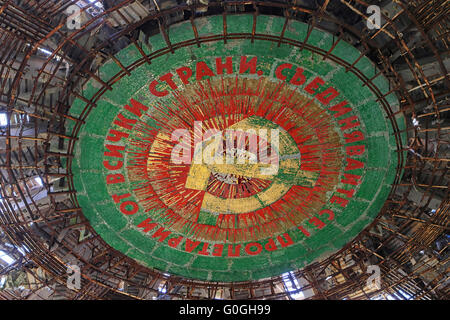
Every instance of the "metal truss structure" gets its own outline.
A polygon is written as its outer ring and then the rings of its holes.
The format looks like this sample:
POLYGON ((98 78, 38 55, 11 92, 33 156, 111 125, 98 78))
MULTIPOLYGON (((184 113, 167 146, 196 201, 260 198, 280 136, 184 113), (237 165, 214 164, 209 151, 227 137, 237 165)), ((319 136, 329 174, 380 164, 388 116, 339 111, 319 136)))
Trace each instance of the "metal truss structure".
MULTIPOLYGON (((245 1, 105 0, 101 1, 53 0, 0 0, 0 299, 355 299, 445 299, 449 297, 449 175, 449 74, 449 2, 444 0, 384 1, 341 0, 245 1), (198 36, 195 19, 210 15, 224 15, 222 40, 243 38, 260 39, 307 48, 327 59, 334 59, 333 50, 340 41, 348 41, 383 70, 371 79, 361 78, 364 84, 376 90, 375 79, 382 74, 390 80, 390 93, 396 93, 401 106, 394 111, 380 92, 378 97, 390 118, 402 113, 407 120, 407 142, 401 139, 402 130, 395 128, 399 166, 389 198, 374 222, 341 250, 324 260, 277 277, 257 281, 230 283, 194 281, 148 269, 107 245, 90 226, 77 202, 70 170, 62 169, 70 162, 79 127, 99 96, 140 64, 151 63, 155 56, 169 55, 180 47, 219 39, 198 36), (255 27, 246 33, 234 34, 227 32, 227 14, 252 14, 255 26, 260 14, 268 14, 286 17, 285 27, 277 37, 256 33, 255 27), (172 45, 168 36, 171 25, 189 19, 196 38, 172 45), (306 43, 314 27, 334 34, 334 44, 327 53, 306 43), (309 23, 308 35, 302 42, 283 37, 290 18, 309 23), (113 55, 129 44, 135 45, 142 57, 130 65, 124 65, 113 55), (382 27, 371 31, 367 26, 367 7, 373 3, 382 7, 382 27), (98 69, 106 59, 113 59, 121 70, 106 83, 97 76, 98 69), (142 49, 150 35, 162 34, 168 46, 147 56, 142 49), (69 290, 66 285, 71 264, 80 265, 82 278, 80 290, 69 290), (80 94, 80 88, 90 77, 100 82, 98 93, 88 100, 80 94), (381 266, 381 287, 367 287, 369 265, 381 266), (67 112, 76 97, 88 104, 79 118, 70 117, 67 112), (80 8, 81 25, 77 29, 67 24, 73 5, 80 8), (76 124, 71 135, 67 135, 65 128, 71 122, 76 124)), ((349 71, 358 75, 357 60, 352 64, 339 60, 349 71)))

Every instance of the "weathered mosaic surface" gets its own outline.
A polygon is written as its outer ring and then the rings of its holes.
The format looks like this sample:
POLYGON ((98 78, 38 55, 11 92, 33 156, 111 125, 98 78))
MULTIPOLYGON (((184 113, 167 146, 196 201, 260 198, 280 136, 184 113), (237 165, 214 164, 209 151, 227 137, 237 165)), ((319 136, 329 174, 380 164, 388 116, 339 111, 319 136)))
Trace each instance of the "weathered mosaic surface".
MULTIPOLYGON (((240 281, 267 277, 305 266, 340 249, 373 220, 386 200, 397 170, 396 146, 391 125, 376 97, 354 74, 338 64, 306 49, 264 40, 235 40, 229 39, 180 48, 139 67, 112 85, 112 90, 105 92, 91 111, 79 134, 71 169, 79 203, 93 227, 111 246, 149 267, 190 278, 219 281, 240 281)), ((284 22, 282 18, 261 15, 258 19, 257 33, 280 35, 284 22)), ((198 19, 197 26, 200 37, 222 33, 222 16, 198 19)), ((251 31, 253 21, 251 15, 227 16, 228 34, 251 31)), ((189 22, 172 27, 169 34, 172 44, 195 38, 189 22)), ((350 63, 359 58, 360 52, 341 40, 331 53, 350 63)), ((328 52, 332 44, 332 35, 314 29, 307 42, 328 52)), ((307 34, 307 25, 291 20, 284 34, 285 38, 303 40, 307 34)), ((143 57, 134 45, 115 55, 122 64, 128 66, 143 57)), ((121 70, 117 63, 109 61, 100 70, 100 78, 106 82, 121 70)), ((364 56, 354 65, 371 79, 378 71, 364 56)), ((142 47, 147 54, 167 46, 159 34, 150 39, 150 47, 142 47)), ((90 100, 101 85, 93 79, 84 86, 83 96, 90 100)), ((374 80, 382 95, 390 91, 387 80, 380 76, 374 80)), ((76 99, 69 111, 77 117, 86 105, 85 101, 76 99)), ((385 98, 392 106, 399 103, 391 93, 385 98)), ((398 117, 398 125, 404 128, 404 119, 398 117)))

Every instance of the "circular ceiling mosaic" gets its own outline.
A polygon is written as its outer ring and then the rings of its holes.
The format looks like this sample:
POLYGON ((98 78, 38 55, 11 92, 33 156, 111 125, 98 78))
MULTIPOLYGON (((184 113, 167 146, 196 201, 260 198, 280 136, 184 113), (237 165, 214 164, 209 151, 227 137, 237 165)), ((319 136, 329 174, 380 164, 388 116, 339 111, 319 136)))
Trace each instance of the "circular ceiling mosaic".
MULTIPOLYGON (((314 29, 304 47, 255 38, 215 40, 214 35, 221 35, 223 25, 222 16, 196 20, 199 39, 209 39, 198 46, 196 42, 177 44, 195 37, 189 22, 171 27, 169 35, 175 51, 163 55, 166 42, 160 34, 149 39, 150 46, 143 45, 142 52, 134 45, 124 49, 101 67, 99 76, 103 81, 111 83, 111 90, 98 93, 102 86, 96 79, 91 79, 83 88, 83 98, 75 100, 70 111, 71 115, 86 116, 84 125, 66 128, 78 136, 70 166, 79 204, 93 227, 108 244, 146 266, 188 278, 217 281, 239 281, 260 279, 303 267, 340 249, 372 221, 387 198, 397 170, 396 144, 391 125, 376 94, 363 84, 362 78, 372 78, 378 71, 366 57, 361 57, 355 65, 362 73, 358 76, 341 65, 360 57, 359 51, 342 41, 324 58, 333 43, 332 35, 314 29), (129 74, 123 74, 120 64, 128 66, 145 59, 141 53, 154 54, 150 63, 141 63, 129 74), (85 108, 92 97, 96 104, 85 108)), ((260 15, 256 29, 259 34, 280 34, 286 19, 260 15)), ((238 34, 252 29, 252 15, 227 16, 228 32, 238 34)), ((308 26, 292 20, 283 34, 286 39, 304 40, 308 33, 308 26)), ((388 81, 379 75, 374 81, 385 92, 389 91, 388 81)), ((398 104, 394 95, 388 95, 382 100, 390 104, 398 104)))

